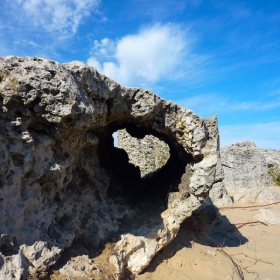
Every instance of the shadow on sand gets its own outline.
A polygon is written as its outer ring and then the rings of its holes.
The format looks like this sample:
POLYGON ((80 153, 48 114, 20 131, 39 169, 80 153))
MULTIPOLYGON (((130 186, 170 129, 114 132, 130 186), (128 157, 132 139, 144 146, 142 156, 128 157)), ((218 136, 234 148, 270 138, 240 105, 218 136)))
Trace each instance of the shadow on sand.
POLYGON ((239 230, 229 220, 225 215, 221 215, 217 207, 210 203, 202 205, 200 208, 193 212, 192 216, 187 219, 182 223, 179 231, 175 239, 171 243, 161 250, 148 266, 141 274, 147 272, 154 272, 159 264, 175 255, 179 251, 184 248, 192 248, 192 244, 195 243, 215 248, 228 247, 238 247, 248 242, 247 238, 241 234, 239 230))

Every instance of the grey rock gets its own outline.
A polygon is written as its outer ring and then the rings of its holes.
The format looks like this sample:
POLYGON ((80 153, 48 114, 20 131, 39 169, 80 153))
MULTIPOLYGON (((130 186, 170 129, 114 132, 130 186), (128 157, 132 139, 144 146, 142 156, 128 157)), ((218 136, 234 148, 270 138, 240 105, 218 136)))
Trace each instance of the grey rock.
POLYGON ((265 157, 261 154, 253 142, 247 141, 239 142, 227 147, 221 147, 221 156, 222 164, 224 169, 225 177, 224 181, 227 189, 230 192, 236 192, 237 189, 247 187, 245 188, 262 187, 269 186, 273 183, 269 175, 266 161, 265 157))
POLYGON ((222 206, 226 205, 233 204, 233 200, 230 197, 226 189, 224 182, 218 182, 216 183, 215 183, 209 193, 209 196, 205 203, 206 204, 213 204, 216 206, 222 206))
POLYGON ((142 177, 154 172, 164 166, 167 162, 170 156, 169 149, 168 145, 163 141, 158 138, 151 135, 146 135, 143 139, 139 139, 132 136, 124 129, 118 131, 118 148, 124 149, 127 153, 131 163, 140 168, 140 172, 142 177))
POLYGON ((4 279, 25 279, 30 275, 37 275, 45 272, 63 256, 66 248, 71 248, 74 242, 81 242, 102 249, 102 244, 112 238, 117 241, 112 254, 111 261, 116 267, 115 278, 123 278, 125 273, 137 274, 145 268, 155 254, 175 237, 182 222, 205 201, 212 186, 222 181, 223 177, 218 155, 219 141, 217 121, 215 117, 204 120, 192 112, 173 103, 162 99, 150 91, 137 88, 124 87, 80 62, 73 62, 61 65, 54 61, 38 58, 0 57, 0 233, 1 237, 0 276, 4 279), (123 128, 127 129, 132 135, 141 138, 148 134, 161 138, 170 146, 170 157, 165 166, 146 179, 140 177, 140 169, 129 163, 127 154, 113 145, 113 132, 123 128), (167 180, 162 181, 163 173, 167 180))
POLYGON ((280 193, 277 191, 272 187, 267 187, 259 186, 261 187, 256 187, 246 188, 248 187, 241 188, 241 187, 237 189, 235 193, 233 193, 234 201, 237 202, 237 201, 243 204, 267 204, 271 203, 278 202, 280 201, 280 193))
POLYGON ((276 166, 280 166, 280 151, 278 150, 259 149, 258 149, 260 153, 264 156, 267 164, 267 167, 270 168, 276 166))
POLYGON ((221 148, 221 158, 225 176, 224 181, 226 188, 230 194, 234 195, 234 200, 244 203, 269 203, 279 201, 280 199, 279 193, 270 188, 273 182, 271 175, 269 173, 269 168, 279 162, 280 158, 280 151, 258 149, 254 143, 250 141, 242 141, 234 144, 230 146, 221 148))

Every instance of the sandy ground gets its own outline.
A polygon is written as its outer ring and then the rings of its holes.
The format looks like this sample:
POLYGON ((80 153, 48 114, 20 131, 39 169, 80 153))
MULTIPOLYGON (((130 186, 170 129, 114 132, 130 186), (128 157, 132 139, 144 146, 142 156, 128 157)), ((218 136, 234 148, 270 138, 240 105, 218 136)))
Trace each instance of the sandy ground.
MULTIPOLYGON (((191 232, 188 228, 188 224, 184 223, 176 238, 156 256, 150 264, 142 274, 138 275, 136 279, 149 280, 193 279, 194 280, 201 279, 206 280, 221 279, 280 279, 280 225, 266 225, 256 222, 258 220, 254 216, 260 212, 260 209, 268 209, 274 212, 280 211, 280 203, 265 207, 226 209, 219 209, 222 221, 219 225, 211 226, 209 234, 204 234, 200 231, 199 227, 191 232)), ((236 207, 245 205, 233 205, 236 207)))
MULTIPOLYGON (((203 210, 196 211, 193 215, 182 224, 177 236, 173 241, 156 255, 148 267, 139 275, 134 278, 140 280, 182 280, 190 279, 194 280, 247 279, 280 280, 280 203, 268 206, 264 206, 236 204, 222 208, 211 206, 203 210), (269 222, 266 218, 271 218, 269 222)), ((54 269, 50 276, 51 280, 113 279, 111 275, 115 268, 109 263, 109 257, 112 252, 111 244, 107 244, 103 253, 96 256, 90 256, 84 247, 77 245, 76 257, 72 258, 69 254, 65 272, 54 269), (80 275, 79 271, 85 273, 86 277, 80 275), (71 277, 64 276, 66 271, 71 277), (90 263, 85 266, 86 261, 90 263)))

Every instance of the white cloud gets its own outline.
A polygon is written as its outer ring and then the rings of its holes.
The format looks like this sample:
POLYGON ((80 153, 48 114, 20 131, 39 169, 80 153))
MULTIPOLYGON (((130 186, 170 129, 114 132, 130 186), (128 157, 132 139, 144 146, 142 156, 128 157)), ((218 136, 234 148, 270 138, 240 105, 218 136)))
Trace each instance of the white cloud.
POLYGON ((93 8, 97 7, 100 1, 101 0, 17 0, 18 5, 17 9, 24 15, 24 19, 30 20, 36 27, 45 29, 48 32, 53 32, 58 31, 66 36, 75 33, 83 17, 88 16, 93 8))
POLYGON ((221 146, 227 146, 237 142, 247 140, 254 141, 257 147, 261 148, 278 149, 279 151, 280 145, 280 122, 272 122, 268 123, 257 124, 243 125, 237 125, 221 126, 219 127, 220 135, 221 146))
POLYGON ((207 58, 193 54, 191 49, 192 41, 186 29, 184 32, 180 26, 171 24, 163 25, 158 24, 151 27, 142 28, 139 33, 125 36, 119 40, 114 41, 107 38, 100 41, 94 41, 94 46, 90 57, 87 62, 90 65, 96 67, 99 71, 121 83, 127 85, 132 85, 136 86, 143 85, 150 83, 155 83, 162 79, 173 80, 183 76, 187 76, 188 73, 194 72, 194 68, 200 66, 198 65, 207 58))
POLYGON ((102 69, 100 64, 95 57, 92 57, 87 60, 87 64, 94 67, 100 71, 100 69, 102 69))
POLYGON ((99 55, 106 58, 111 58, 114 54, 116 47, 116 46, 115 42, 107 38, 105 38, 100 41, 100 42, 97 40, 94 41, 94 46, 93 50, 95 55, 99 55))

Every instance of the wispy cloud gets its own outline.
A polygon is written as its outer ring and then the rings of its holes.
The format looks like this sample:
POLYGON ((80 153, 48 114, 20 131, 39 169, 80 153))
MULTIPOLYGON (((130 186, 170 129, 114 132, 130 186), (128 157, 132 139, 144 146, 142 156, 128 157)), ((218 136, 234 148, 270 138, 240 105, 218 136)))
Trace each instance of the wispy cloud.
POLYGON ((247 140, 254 141, 257 147, 261 148, 278 149, 279 151, 280 145, 280 122, 272 122, 268 123, 264 123, 247 125, 237 125, 221 126, 219 127, 220 133, 221 146, 227 146, 237 142, 247 140))
POLYGON ((200 65, 207 60, 206 56, 202 56, 198 55, 193 52, 193 41, 187 30, 182 28, 178 25, 169 24, 163 25, 157 24, 150 27, 143 28, 136 34, 125 36, 118 40, 113 40, 106 38, 100 41, 94 41, 94 46, 92 50, 91 56, 86 63, 97 68, 98 70, 117 81, 126 85, 143 85, 151 83, 155 83, 162 79, 173 80, 184 77, 188 78, 198 72, 200 65))
POLYGON ((30 43, 28 44, 34 47, 38 47, 40 46, 36 43, 32 41, 27 42, 30 43))
POLYGON ((184 107, 192 110, 201 115, 205 117, 210 115, 222 113, 230 113, 236 111, 255 111, 266 110, 280 107, 280 99, 276 98, 270 101, 266 100, 267 101, 243 101, 245 102, 240 101, 232 100, 224 95, 213 94, 209 93, 210 94, 195 95, 197 96, 187 98, 180 100, 174 100, 179 104, 184 107))
POLYGON ((243 110, 264 110, 276 108, 280 107, 280 100, 273 100, 275 101, 257 102, 253 101, 247 102, 242 102, 235 104, 227 106, 229 107, 225 110, 232 112, 232 111, 243 110))
POLYGON ((62 35, 67 36, 76 33, 78 27, 83 17, 90 15, 90 11, 98 6, 100 0, 17 0, 15 4, 9 6, 21 13, 19 17, 23 22, 28 22, 35 27, 39 29, 42 29, 49 33, 58 32, 62 35))
POLYGON ((280 88, 274 90, 269 94, 273 96, 276 95, 280 95, 280 88))

